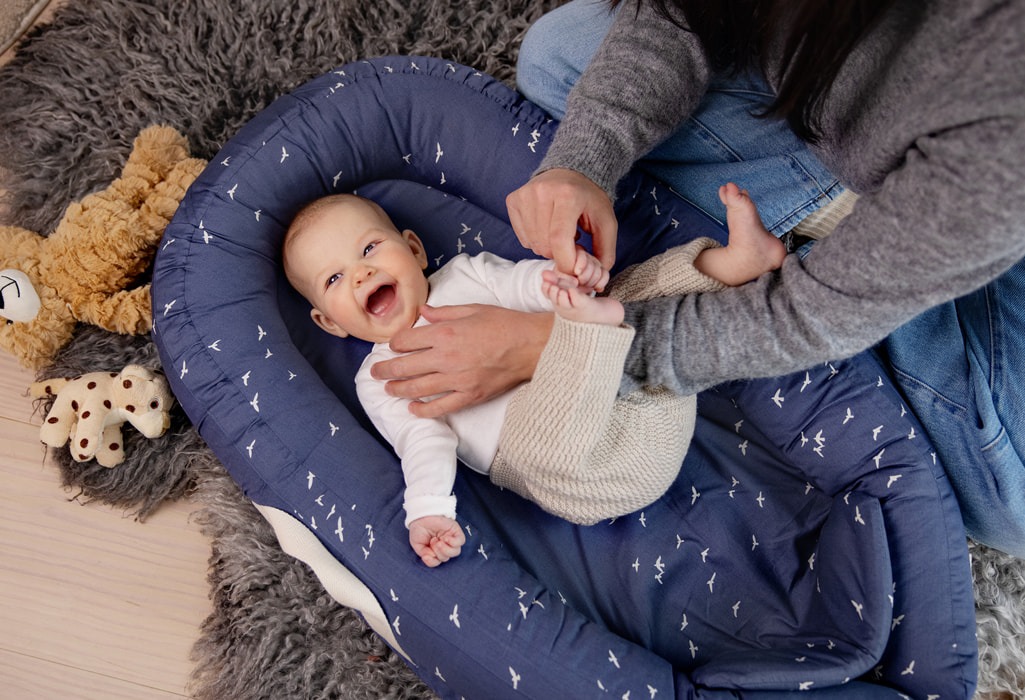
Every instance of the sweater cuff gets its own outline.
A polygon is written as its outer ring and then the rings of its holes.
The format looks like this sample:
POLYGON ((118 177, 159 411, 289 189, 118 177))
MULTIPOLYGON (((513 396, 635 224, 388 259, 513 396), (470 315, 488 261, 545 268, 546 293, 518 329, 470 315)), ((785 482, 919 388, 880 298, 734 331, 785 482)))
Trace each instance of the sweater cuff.
POLYGON ((532 173, 532 177, 548 170, 561 168, 576 171, 586 176, 606 192, 612 202, 616 201, 618 184, 632 165, 631 157, 611 132, 586 121, 581 120, 577 123, 563 121, 540 166, 532 173))
POLYGON ((609 284, 607 295, 624 303, 693 293, 722 291, 727 285, 698 271, 694 264, 698 255, 706 249, 720 247, 719 243, 710 238, 703 237, 670 249, 649 259, 631 266, 616 275, 609 284))
POLYGON ((553 328, 535 372, 535 379, 539 370, 546 375, 545 379, 551 381, 553 389, 563 383, 559 378, 586 371, 592 384, 600 385, 621 373, 623 361, 628 352, 634 337, 634 329, 626 323, 618 326, 571 321, 556 314, 553 328))
POLYGON ((423 496, 407 497, 404 504, 404 508, 406 512, 405 525, 408 529, 411 522, 420 518, 435 515, 445 516, 454 520, 456 516, 456 499, 455 495, 445 496, 435 496, 425 495, 423 496))

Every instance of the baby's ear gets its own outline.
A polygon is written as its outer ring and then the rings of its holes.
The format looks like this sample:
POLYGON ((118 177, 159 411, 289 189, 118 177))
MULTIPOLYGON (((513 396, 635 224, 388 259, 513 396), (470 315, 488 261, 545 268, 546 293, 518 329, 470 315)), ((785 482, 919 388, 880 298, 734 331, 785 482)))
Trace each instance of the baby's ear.
POLYGON ((428 262, 428 258, 423 244, 421 240, 412 230, 407 229, 402 232, 403 238, 409 246, 421 267, 421 269, 426 269, 428 262))
POLYGON ((321 329, 335 336, 344 338, 348 337, 348 333, 325 314, 316 308, 312 308, 310 313, 313 320, 321 329))

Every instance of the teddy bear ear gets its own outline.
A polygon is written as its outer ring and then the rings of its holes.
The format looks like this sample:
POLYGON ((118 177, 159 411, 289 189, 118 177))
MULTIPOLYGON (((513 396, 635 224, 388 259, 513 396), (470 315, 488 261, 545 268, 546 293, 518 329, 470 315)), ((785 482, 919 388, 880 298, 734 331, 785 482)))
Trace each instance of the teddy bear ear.
POLYGON ((41 307, 41 301, 29 277, 24 272, 14 269, 0 270, 0 317, 12 322, 28 322, 36 318, 41 307))

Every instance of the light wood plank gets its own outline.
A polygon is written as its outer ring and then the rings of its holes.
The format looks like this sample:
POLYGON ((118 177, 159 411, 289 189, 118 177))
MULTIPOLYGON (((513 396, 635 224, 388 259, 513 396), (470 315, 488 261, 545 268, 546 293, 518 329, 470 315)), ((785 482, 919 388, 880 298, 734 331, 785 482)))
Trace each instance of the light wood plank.
MULTIPOLYGON (((38 440, 38 427, 23 420, 25 405, 16 419, 0 417, 0 605, 0 664, 20 665, 24 659, 33 659, 31 666, 50 665, 50 670, 37 674, 64 691, 52 697, 108 698, 115 697, 151 697, 157 691, 182 697, 191 668, 189 654, 200 624, 210 610, 206 577, 209 542, 189 520, 189 503, 168 504, 142 523, 101 504, 80 505, 59 487, 56 468, 43 462, 44 451, 38 440)), ((11 357, 0 357, 0 392, 10 395, 11 357)), ((18 694, 9 697, 42 697, 39 693, 18 694)), ((0 666, 0 678, 12 678, 0 666)), ((11 410, 5 401, 2 411, 11 410)))
MULTIPOLYGON (((68 0, 51 0, 46 7, 39 15, 33 24, 34 27, 52 20, 54 12, 64 5, 67 4, 68 0)), ((17 43, 0 55, 0 66, 13 59, 16 54, 17 47, 17 43)))
POLYGON ((28 395, 28 388, 34 380, 34 373, 20 366, 12 356, 0 350, 0 417, 36 425, 41 424, 42 418, 38 415, 34 415, 33 406, 33 401, 28 395))
POLYGON ((154 687, 137 685, 115 678, 100 675, 69 666, 65 666, 0 650, 0 676, 3 680, 0 689, 0 697, 14 699, 31 698, 35 700, 64 700, 68 698, 102 698, 106 700, 138 700, 143 697, 152 700, 179 700, 187 695, 183 693, 170 693, 154 687))

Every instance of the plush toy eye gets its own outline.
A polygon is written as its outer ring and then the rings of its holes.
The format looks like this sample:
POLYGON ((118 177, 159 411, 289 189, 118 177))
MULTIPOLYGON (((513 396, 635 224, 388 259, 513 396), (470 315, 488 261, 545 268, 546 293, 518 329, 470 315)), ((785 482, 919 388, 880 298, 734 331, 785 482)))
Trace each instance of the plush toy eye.
POLYGON ((155 410, 159 408, 160 404, 159 400, 157 399, 153 399, 150 403, 149 405, 151 410, 155 410))

